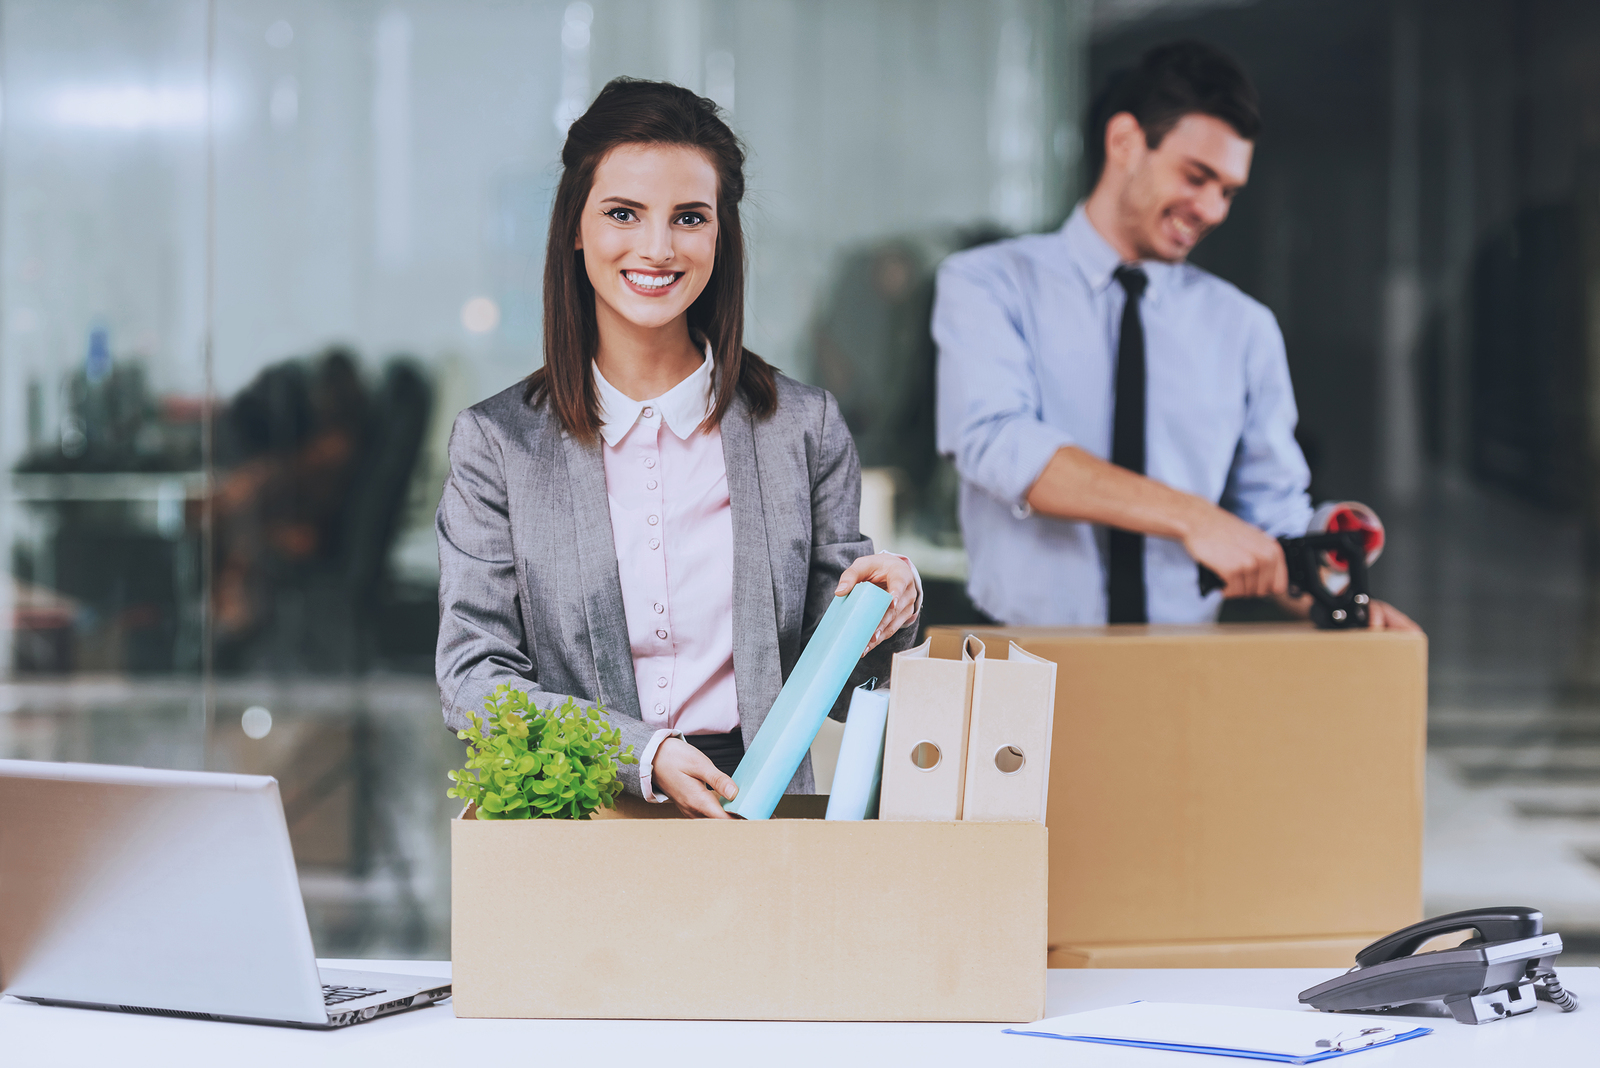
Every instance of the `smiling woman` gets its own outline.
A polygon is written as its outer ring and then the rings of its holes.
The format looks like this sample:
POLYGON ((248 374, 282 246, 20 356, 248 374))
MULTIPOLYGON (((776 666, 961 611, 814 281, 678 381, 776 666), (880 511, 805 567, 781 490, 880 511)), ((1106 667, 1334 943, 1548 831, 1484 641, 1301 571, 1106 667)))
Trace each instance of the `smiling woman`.
MULTIPOLYGON (((827 607, 859 582, 877 583, 894 598, 844 694, 868 676, 887 677, 891 653, 912 643, 919 611, 920 582, 908 559, 874 551, 860 531, 860 472, 855 447, 832 395, 779 375, 742 344, 745 254, 738 209, 744 190, 743 150, 712 102, 675 85, 622 79, 609 84, 569 130, 550 229, 545 278, 545 364, 525 382, 461 413, 451 437, 451 473, 438 510, 441 620, 436 667, 447 724, 459 730, 502 683, 524 691, 539 709, 575 699, 598 707, 639 759, 619 768, 627 791, 696 816, 727 817, 720 803, 738 792, 730 777, 827 607)), ((808 757, 789 786, 790 792, 814 792, 808 757)), ((833 710, 842 720, 847 696, 833 710)))

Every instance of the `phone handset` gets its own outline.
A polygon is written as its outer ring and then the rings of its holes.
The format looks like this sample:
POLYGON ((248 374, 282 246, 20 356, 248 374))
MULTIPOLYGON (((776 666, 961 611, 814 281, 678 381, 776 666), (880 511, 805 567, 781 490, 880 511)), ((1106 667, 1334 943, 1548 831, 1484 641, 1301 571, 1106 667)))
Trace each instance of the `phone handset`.
POLYGON ((1542 999, 1569 1013, 1578 1008, 1578 1000, 1557 981, 1554 962, 1564 948, 1559 934, 1543 930, 1543 914, 1534 908, 1505 906, 1455 912, 1406 927, 1363 948, 1351 970, 1299 993, 1299 1001, 1323 1012, 1403 1012, 1420 1003, 1440 1002, 1459 1023, 1478 1025, 1521 1015, 1535 1010, 1542 999), (1447 948, 1422 950, 1428 941, 1458 932, 1468 933, 1467 939, 1447 948))
MULTIPOLYGON (((1363 969, 1410 956, 1432 939, 1456 932, 1473 930, 1474 936, 1459 944, 1456 948, 1514 941, 1536 937, 1543 934, 1543 916, 1541 910, 1520 906, 1500 906, 1456 912, 1428 919, 1395 932, 1370 944, 1358 953, 1355 960, 1356 969, 1363 969)), ((1552 966, 1540 961, 1531 963, 1526 979, 1539 983, 1535 993, 1567 1013, 1579 1008, 1576 996, 1563 989, 1552 966)))
POLYGON ((1476 931, 1476 937, 1461 944, 1465 945, 1517 940, 1542 934, 1543 919, 1541 910, 1524 907, 1507 906, 1462 911, 1431 918, 1401 929, 1370 944, 1356 955, 1355 966, 1363 968, 1413 954, 1428 941, 1447 934, 1471 929, 1476 931))

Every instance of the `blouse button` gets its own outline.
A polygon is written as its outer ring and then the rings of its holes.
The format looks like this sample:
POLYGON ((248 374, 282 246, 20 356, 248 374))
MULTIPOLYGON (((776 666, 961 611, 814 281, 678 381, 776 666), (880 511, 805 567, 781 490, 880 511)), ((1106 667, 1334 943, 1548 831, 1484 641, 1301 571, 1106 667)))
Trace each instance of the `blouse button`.
POLYGON ((654 457, 646 457, 644 460, 644 466, 648 469, 653 469, 656 465, 656 461, 654 457))
POLYGON ((659 704, 654 705, 654 712, 658 715, 664 715, 665 711, 664 706, 658 703, 659 704))
POLYGON ((659 522, 659 517, 655 515, 650 515, 647 520, 648 524, 655 527, 659 522))
POLYGON ((654 411, 652 407, 647 406, 642 409, 642 414, 645 418, 649 418, 654 415, 654 411))
POLYGON ((668 632, 663 629, 657 629, 655 633, 658 639, 666 639, 668 636, 668 632))
POLYGON ((658 484, 654 479, 647 481, 646 486, 647 490, 653 490, 657 489, 658 484))
POLYGON ((658 677, 656 684, 658 688, 665 688, 669 682, 666 677, 658 677))
POLYGON ((649 541, 649 546, 652 550, 660 548, 660 540, 657 538, 651 538, 649 541))
POLYGON ((659 614, 664 613, 664 604, 657 602, 653 606, 655 612, 659 614))

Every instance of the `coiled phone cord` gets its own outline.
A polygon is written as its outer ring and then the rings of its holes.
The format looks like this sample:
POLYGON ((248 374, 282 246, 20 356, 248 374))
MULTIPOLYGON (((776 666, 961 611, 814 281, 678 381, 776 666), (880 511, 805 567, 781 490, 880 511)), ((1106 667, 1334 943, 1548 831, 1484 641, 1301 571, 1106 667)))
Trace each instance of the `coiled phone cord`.
POLYGON ((1573 1012, 1580 1006, 1577 997, 1573 994, 1564 990, 1556 976, 1555 972, 1551 970, 1542 974, 1542 988, 1539 992, 1546 996, 1550 1002, 1564 1012, 1573 1012))

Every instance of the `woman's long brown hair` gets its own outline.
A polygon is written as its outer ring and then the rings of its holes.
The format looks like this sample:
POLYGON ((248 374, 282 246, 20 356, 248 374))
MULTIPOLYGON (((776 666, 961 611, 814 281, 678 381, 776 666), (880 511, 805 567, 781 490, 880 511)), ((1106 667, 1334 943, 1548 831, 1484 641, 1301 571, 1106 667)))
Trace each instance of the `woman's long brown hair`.
POLYGON ((525 398, 533 404, 547 399, 566 430, 583 440, 592 440, 599 428, 599 403, 590 368, 598 346, 594 290, 587 275, 581 250, 575 250, 582 214, 600 161, 615 147, 630 144, 655 144, 691 147, 703 153, 718 173, 718 239, 712 276, 687 312, 690 331, 707 339, 716 358, 716 397, 706 424, 718 424, 739 391, 756 416, 771 415, 777 400, 774 369, 742 344, 746 256, 738 208, 745 190, 743 147, 711 101, 670 83, 618 78, 605 85, 586 113, 571 125, 562 152, 563 171, 552 208, 544 275, 544 365, 528 377, 525 398))

